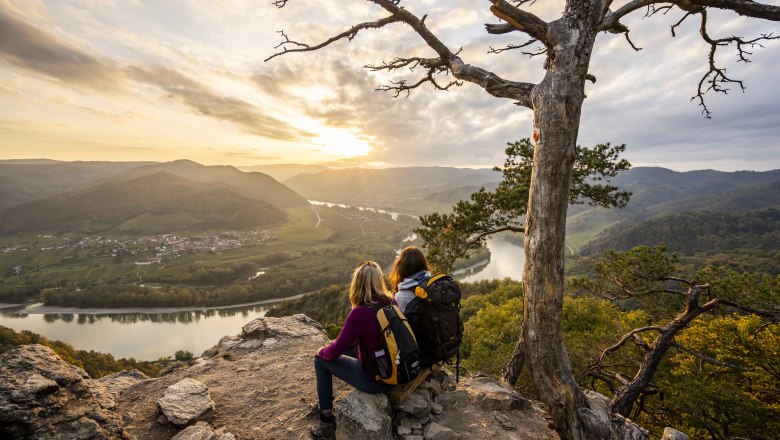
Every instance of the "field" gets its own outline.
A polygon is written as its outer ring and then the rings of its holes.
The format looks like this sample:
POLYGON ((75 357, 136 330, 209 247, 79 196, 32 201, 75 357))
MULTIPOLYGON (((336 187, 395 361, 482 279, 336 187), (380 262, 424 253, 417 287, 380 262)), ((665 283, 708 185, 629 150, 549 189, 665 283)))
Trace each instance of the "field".
POLYGON ((403 241, 417 225, 416 219, 402 215, 395 221, 389 215, 352 208, 314 206, 289 209, 287 223, 273 228, 232 231, 181 231, 174 234, 140 236, 116 234, 92 235, 17 235, 0 237, 0 302, 16 302, 33 297, 44 289, 44 299, 53 304, 109 306, 136 305, 139 301, 156 299, 156 306, 165 298, 165 304, 187 304, 219 305, 291 295, 347 281, 352 268, 363 259, 376 259, 386 266, 391 262, 403 241))

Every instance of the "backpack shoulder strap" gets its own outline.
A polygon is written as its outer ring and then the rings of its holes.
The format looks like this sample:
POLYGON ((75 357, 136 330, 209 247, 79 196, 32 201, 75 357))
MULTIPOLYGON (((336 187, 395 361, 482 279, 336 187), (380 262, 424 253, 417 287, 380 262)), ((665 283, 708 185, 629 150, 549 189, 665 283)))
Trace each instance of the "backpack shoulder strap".
POLYGON ((440 274, 432 277, 426 280, 418 285, 415 290, 415 295, 420 298, 427 299, 428 295, 427 288, 433 283, 441 278, 446 276, 446 274, 440 274))

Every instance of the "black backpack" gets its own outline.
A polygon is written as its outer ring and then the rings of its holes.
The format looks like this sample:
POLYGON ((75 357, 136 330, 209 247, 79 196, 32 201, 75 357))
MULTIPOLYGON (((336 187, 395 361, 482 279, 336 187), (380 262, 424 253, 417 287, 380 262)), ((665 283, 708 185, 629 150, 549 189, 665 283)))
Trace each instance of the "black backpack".
POLYGON ((416 298, 412 301, 417 303, 417 318, 415 324, 419 346, 423 353, 431 363, 442 362, 450 362, 451 357, 456 356, 456 380, 459 380, 459 366, 460 356, 459 349, 462 341, 463 325, 459 313, 460 309, 461 291, 459 284, 449 275, 436 275, 420 283, 415 290, 416 298))
POLYGON ((420 352, 413 332, 406 318, 396 305, 390 305, 382 306, 377 303, 370 307, 377 317, 380 349, 374 353, 377 363, 379 373, 375 379, 391 385, 404 384, 412 381, 417 377, 423 364, 423 356, 420 352))

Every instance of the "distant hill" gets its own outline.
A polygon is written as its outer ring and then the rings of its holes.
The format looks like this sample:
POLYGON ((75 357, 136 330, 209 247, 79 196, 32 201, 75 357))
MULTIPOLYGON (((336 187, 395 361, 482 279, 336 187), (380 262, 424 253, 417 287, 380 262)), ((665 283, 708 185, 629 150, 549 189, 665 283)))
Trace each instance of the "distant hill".
POLYGON ((153 162, 63 162, 41 159, 30 160, 10 160, 0 161, 0 210, 21 203, 37 200, 72 191, 85 188, 126 170, 151 163, 153 162))
POLYGON ((215 187, 223 187, 247 199, 258 201, 265 201, 279 208, 285 209, 300 206, 308 205, 308 201, 286 186, 280 183, 268 175, 258 172, 243 172, 232 166, 205 166, 189 160, 178 160, 173 162, 157 163, 133 168, 112 177, 111 180, 130 180, 158 173, 164 172, 187 179, 194 182, 207 183, 215 187))
POLYGON ((283 182, 288 186, 308 199, 371 206, 384 206, 400 212, 415 214, 420 214, 433 211, 428 208, 428 202, 436 201, 447 206, 458 201, 460 196, 467 196, 481 186, 501 181, 501 173, 486 169, 453 168, 443 167, 407 167, 403 168, 369 169, 355 168, 323 171, 319 173, 298 175, 283 182), (467 188, 450 194, 453 200, 443 200, 443 195, 459 188, 467 188))
POLYGON ((634 224, 626 226, 611 227, 581 250, 584 255, 596 254, 606 249, 627 250, 638 245, 655 245, 659 243, 665 243, 669 251, 686 253, 726 251, 742 248, 769 250, 780 250, 780 209, 772 208, 760 210, 732 213, 704 211, 696 211, 660 216, 634 224))
POLYGON ((278 224, 287 219, 284 211, 268 202, 248 198, 227 187, 191 181, 167 172, 158 172, 129 180, 106 182, 80 192, 17 205, 0 212, 0 233, 33 232, 63 233, 68 232, 93 233, 116 232, 149 234, 187 230, 220 229, 231 229, 278 224))
POLYGON ((321 165, 284 164, 273 164, 269 165, 239 166, 237 168, 242 171, 249 172, 260 172, 269 175, 278 181, 282 182, 299 174, 312 174, 322 172, 330 169, 331 168, 321 165))
POLYGON ((622 209, 608 209, 579 206, 570 208, 567 223, 567 237, 579 245, 583 245, 611 227, 624 227, 660 216, 666 216, 693 211, 703 211, 735 213, 765 208, 780 208, 780 170, 761 172, 744 171, 734 172, 723 172, 710 170, 683 172, 677 172, 662 168, 639 167, 621 173, 611 182, 622 190, 632 191, 633 195, 628 205, 622 209))

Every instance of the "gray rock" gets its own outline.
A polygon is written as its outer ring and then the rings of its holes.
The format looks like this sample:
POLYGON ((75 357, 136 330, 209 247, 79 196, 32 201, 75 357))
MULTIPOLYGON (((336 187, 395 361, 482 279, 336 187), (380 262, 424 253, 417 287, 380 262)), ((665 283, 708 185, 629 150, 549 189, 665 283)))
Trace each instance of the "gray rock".
POLYGON ((335 403, 335 413, 337 421, 336 440, 393 440, 391 419, 392 411, 389 401, 384 394, 368 394, 355 390, 335 403))
POLYGON ((689 436, 682 432, 670 427, 666 427, 663 432, 662 440, 689 440, 689 436))
POLYGON ((187 378, 169 387, 162 398, 157 401, 158 406, 160 410, 170 422, 180 427, 186 426, 199 420, 206 420, 211 416, 215 405, 209 394, 208 389, 204 384, 194 379, 187 378))
POLYGON ((436 415, 439 415, 443 413, 443 408, 441 404, 434 402, 432 403, 431 404, 431 412, 436 415))
POLYGON ((584 390, 584 394, 588 399, 591 408, 580 408, 577 413, 578 417, 588 428, 592 432, 600 436, 600 438, 618 440, 647 440, 649 437, 649 432, 635 424, 634 422, 618 414, 612 413, 609 409, 609 399, 605 396, 599 393, 589 390, 584 390))
POLYGON ((435 396, 442 394, 443 390, 441 385, 437 381, 433 380, 427 382, 428 384, 428 388, 432 393, 435 396))
POLYGON ((412 433, 412 429, 408 427, 400 425, 398 427, 397 425, 396 431, 398 435, 407 435, 412 433))
POLYGON ((35 344, 22 346, 0 355, 0 423, 3 433, 10 438, 56 439, 61 438, 128 439, 121 417, 114 412, 115 404, 108 392, 101 384, 91 378, 81 369, 68 364, 58 357, 54 351, 44 346, 35 344))
POLYGON ((419 418, 426 417, 429 413, 431 408, 430 405, 430 396, 426 400, 427 390, 415 390, 405 401, 400 404, 394 405, 393 408, 398 411, 402 411, 419 418))
POLYGON ((259 318, 248 323, 242 327, 241 337, 244 338, 263 339, 270 336, 272 334, 269 330, 265 319, 259 318))
POLYGON ((446 427, 435 422, 432 422, 425 426, 424 431, 424 438, 427 440, 451 440, 460 438, 459 434, 446 427))
POLYGON ((403 440, 425 440, 423 436, 424 435, 406 435, 402 436, 403 440))
POLYGON ((470 399, 470 394, 463 390, 455 390, 457 391, 448 392, 443 394, 439 396, 438 402, 446 408, 453 408, 465 405, 470 399))
POLYGON ((413 430, 417 430, 422 429, 422 424, 417 420, 405 417, 400 419, 400 426, 408 427, 409 429, 413 430))
POLYGON ((490 414, 502 428, 508 431, 513 431, 517 429, 517 426, 513 423, 511 418, 502 412, 495 411, 490 414))
POLYGON ((481 408, 487 412, 496 411, 502 411, 519 410, 526 411, 531 409, 531 402, 523 398, 512 389, 501 383, 492 379, 486 378, 477 378, 472 381, 468 390, 473 396, 474 402, 481 408))
POLYGON ((112 398, 116 399, 124 390, 136 384, 151 379, 139 370, 125 370, 97 379, 108 391, 112 398))
POLYGON ((171 440, 216 440, 216 435, 213 429, 208 423, 200 421, 195 424, 184 429, 174 436, 171 440))

